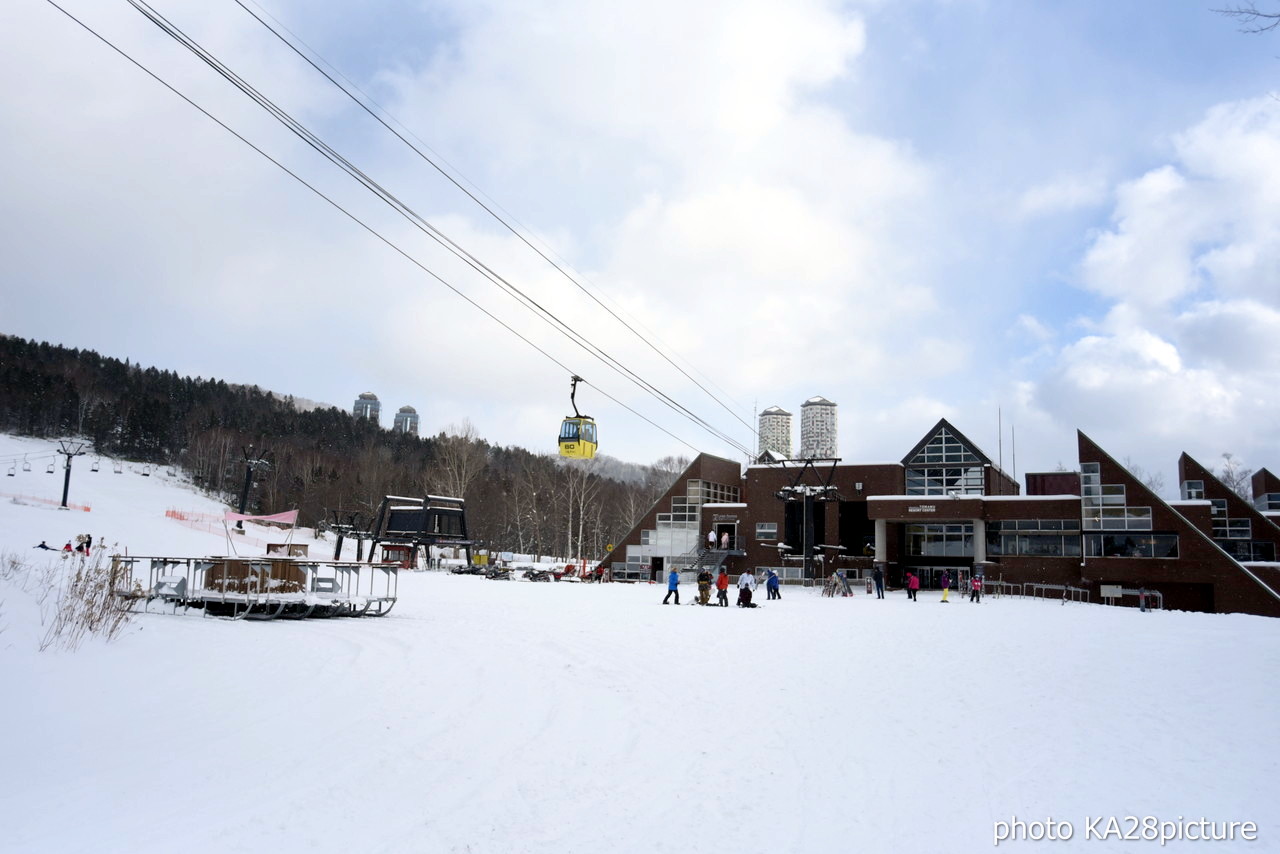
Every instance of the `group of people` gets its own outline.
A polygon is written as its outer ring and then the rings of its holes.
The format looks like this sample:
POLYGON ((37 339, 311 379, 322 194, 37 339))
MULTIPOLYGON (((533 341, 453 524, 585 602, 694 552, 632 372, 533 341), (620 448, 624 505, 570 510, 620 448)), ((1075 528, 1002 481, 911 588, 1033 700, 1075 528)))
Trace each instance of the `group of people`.
MULTIPOLYGON (((920 588, 920 577, 914 573, 908 570, 906 584, 909 600, 918 601, 918 592, 920 588)), ((983 579, 981 575, 975 574, 970 577, 970 601, 976 603, 981 601, 983 579)), ((942 595, 941 602, 947 604, 952 582, 949 570, 944 570, 940 580, 942 595)), ((874 572, 876 576, 876 585, 879 598, 883 598, 883 578, 881 570, 878 566, 874 572)))
MULTIPOLYGON (((75 538, 75 546, 72 545, 72 540, 68 540, 64 546, 59 550, 65 553, 76 553, 86 556, 90 555, 92 544, 92 535, 82 534, 75 538)), ((42 540, 39 544, 32 548, 53 551, 59 551, 48 545, 46 541, 42 540)))
MULTIPOLYGON (((727 570, 722 567, 714 578, 709 570, 704 567, 697 575, 698 595, 697 604, 705 606, 710 604, 710 594, 713 584, 716 590, 718 607, 728 607, 728 591, 730 580, 727 570)), ((751 601, 758 583, 754 573, 744 572, 738 578, 738 607, 759 607, 751 601)), ((669 572, 667 592, 661 604, 668 604, 673 595, 675 604, 680 605, 679 590, 679 572, 674 568, 669 572)), ((780 581, 775 571, 769 569, 765 582, 768 600, 780 600, 780 581)))

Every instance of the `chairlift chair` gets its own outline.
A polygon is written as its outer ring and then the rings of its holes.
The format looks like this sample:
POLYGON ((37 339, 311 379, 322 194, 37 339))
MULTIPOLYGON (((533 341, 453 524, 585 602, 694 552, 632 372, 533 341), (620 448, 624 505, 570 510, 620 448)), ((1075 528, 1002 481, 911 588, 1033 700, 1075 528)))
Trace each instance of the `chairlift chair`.
POLYGON ((46 473, 53 474, 55 470, 55 466, 53 462, 50 462, 46 469, 46 473))
POLYGON ((98 472, 100 468, 99 460, 95 459, 91 465, 91 472, 98 472))
POLYGON ((592 459, 596 454, 598 443, 596 425, 593 419, 580 413, 576 406, 576 384, 584 380, 575 375, 571 379, 571 402, 575 414, 565 418, 562 422, 558 440, 559 454, 565 457, 583 459, 592 459))
POLYGON ((16 464, 12 464, 9 468, 7 472, 7 476, 12 477, 16 477, 16 464))
POLYGON ((32 469, 30 462, 26 460, 24 455, 23 468, 23 472, 30 472, 32 469))
POLYGON ((115 460, 113 463, 113 472, 118 474, 123 472, 123 465, 121 461, 115 460))

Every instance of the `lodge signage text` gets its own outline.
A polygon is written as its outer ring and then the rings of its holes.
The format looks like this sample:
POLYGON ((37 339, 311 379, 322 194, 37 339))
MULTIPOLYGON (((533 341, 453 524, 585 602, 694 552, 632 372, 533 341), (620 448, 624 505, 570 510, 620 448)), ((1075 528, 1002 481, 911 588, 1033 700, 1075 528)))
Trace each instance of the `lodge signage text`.
POLYGON ((921 504, 921 505, 908 506, 908 513, 931 513, 936 512, 936 505, 930 504, 921 504))

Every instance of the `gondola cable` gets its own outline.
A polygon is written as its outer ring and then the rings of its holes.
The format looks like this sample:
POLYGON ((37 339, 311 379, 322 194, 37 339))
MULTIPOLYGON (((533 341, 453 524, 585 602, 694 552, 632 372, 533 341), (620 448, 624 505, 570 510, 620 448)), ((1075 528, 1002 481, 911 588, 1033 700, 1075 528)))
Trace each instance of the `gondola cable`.
MULTIPOLYGON (((291 50, 439 173, 484 210, 493 218, 592 300, 615 320, 643 342, 754 434, 755 429, 719 398, 682 368, 651 340, 622 318, 573 276, 559 263, 547 255, 474 193, 386 121, 346 87, 326 71, 269 23, 240 0, 233 1, 291 50)), ((335 72, 365 97, 369 97, 335 68, 335 72)), ((305 42, 281 25, 291 35, 305 46, 305 42)), ((331 69, 333 64, 324 61, 331 69)), ((307 46, 314 53, 319 54, 307 46)))
MULTIPOLYGON (((94 37, 260 155, 392 249, 542 355, 567 372, 572 373, 569 368, 549 353, 488 310, 451 283, 427 267, 398 245, 356 216, 330 197, 205 109, 138 60, 53 0, 44 0, 94 37)), ((699 449, 597 386, 593 386, 604 396, 619 406, 697 453, 699 449)))
POLYGON ((409 206, 361 170, 223 63, 219 59, 142 0, 129 0, 130 4, 166 34, 181 44, 311 147, 447 249, 538 316, 575 344, 602 361, 673 410, 687 418, 723 442, 749 456, 750 450, 628 368, 470 253, 418 214, 409 206))

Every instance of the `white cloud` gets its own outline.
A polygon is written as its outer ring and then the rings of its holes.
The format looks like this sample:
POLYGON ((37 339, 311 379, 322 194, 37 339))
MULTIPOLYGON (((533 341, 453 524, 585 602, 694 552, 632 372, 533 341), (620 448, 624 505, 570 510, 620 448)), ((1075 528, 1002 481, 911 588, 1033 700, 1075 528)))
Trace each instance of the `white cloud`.
POLYGON ((1174 138, 1175 160, 1119 187, 1113 230, 1097 235, 1082 261, 1082 284, 1110 301, 1106 316, 1091 321, 1089 334, 1068 343, 1056 355, 1053 367, 1037 386, 1034 404, 1057 418, 1108 432, 1127 444, 1115 452, 1145 459, 1147 454, 1174 455, 1180 450, 1211 457, 1227 447, 1252 459, 1275 453, 1274 428, 1280 421, 1280 360, 1275 343, 1280 337, 1280 281, 1278 277, 1276 228, 1280 220, 1280 105, 1268 98, 1215 106, 1199 124, 1174 138))
POLYGON ((1066 176, 1028 189, 1021 195, 1015 207, 1019 215, 1027 218, 1051 215, 1099 205, 1106 200, 1108 192, 1107 184, 1102 178, 1094 176, 1066 176))

